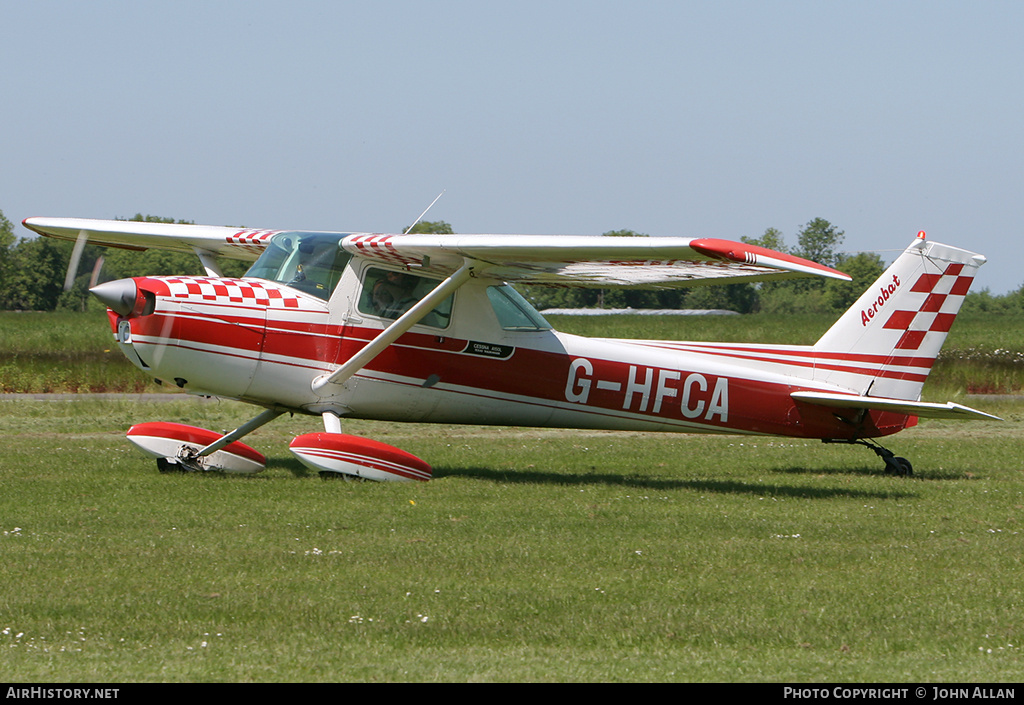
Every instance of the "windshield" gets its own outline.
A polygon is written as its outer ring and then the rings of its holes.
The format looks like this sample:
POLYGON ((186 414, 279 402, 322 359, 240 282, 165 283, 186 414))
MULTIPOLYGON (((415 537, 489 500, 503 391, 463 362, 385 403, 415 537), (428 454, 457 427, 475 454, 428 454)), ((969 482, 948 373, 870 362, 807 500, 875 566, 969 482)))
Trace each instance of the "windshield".
POLYGON ((267 248, 244 276, 263 279, 283 284, 325 300, 329 298, 351 256, 341 246, 341 241, 347 234, 335 233, 285 232, 274 235, 267 248))

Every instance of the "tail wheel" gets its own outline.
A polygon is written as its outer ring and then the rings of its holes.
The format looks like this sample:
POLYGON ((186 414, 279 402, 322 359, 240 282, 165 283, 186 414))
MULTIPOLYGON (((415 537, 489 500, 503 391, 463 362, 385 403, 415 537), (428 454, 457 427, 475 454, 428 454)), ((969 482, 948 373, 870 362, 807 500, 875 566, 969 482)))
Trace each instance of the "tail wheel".
POLYGON ((895 456, 893 452, 879 445, 870 439, 821 439, 825 443, 838 443, 862 445, 869 448, 884 461, 886 474, 902 477, 908 477, 913 475, 913 470, 910 461, 903 457, 895 456))

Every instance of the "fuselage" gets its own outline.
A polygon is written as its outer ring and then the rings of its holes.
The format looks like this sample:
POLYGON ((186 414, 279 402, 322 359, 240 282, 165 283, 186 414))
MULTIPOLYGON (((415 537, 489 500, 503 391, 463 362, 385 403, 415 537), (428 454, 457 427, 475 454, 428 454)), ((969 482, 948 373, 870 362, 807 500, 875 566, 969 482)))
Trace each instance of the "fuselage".
POLYGON ((794 401, 789 394, 801 390, 844 391, 814 381, 814 368, 822 364, 810 347, 591 339, 553 331, 539 318, 510 313, 509 296, 490 280, 471 280, 457 291, 447 308, 423 319, 346 382, 314 392, 313 380, 336 369, 391 324, 394 315, 375 309, 370 283, 381 280, 380 269, 354 259, 343 271, 328 299, 283 283, 253 278, 169 277, 137 278, 135 284, 150 300, 148 309, 123 316, 110 311, 111 325, 126 356, 151 375, 193 393, 230 398, 266 407, 320 415, 328 411, 343 417, 398 421, 648 431, 763 434, 817 438, 879 437, 905 428, 914 417, 874 411, 854 418, 834 414, 826 408, 794 401))

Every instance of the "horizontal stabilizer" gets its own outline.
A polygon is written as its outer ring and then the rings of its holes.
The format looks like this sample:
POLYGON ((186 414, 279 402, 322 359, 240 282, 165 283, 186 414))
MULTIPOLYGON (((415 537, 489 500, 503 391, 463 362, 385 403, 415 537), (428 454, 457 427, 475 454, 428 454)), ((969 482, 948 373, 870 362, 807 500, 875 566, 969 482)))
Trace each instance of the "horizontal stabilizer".
POLYGON ((863 409, 901 413, 921 417, 951 419, 986 419, 1003 420, 996 416, 952 402, 941 403, 917 402, 904 400, 822 392, 800 391, 791 393, 791 397, 795 400, 831 407, 863 409))

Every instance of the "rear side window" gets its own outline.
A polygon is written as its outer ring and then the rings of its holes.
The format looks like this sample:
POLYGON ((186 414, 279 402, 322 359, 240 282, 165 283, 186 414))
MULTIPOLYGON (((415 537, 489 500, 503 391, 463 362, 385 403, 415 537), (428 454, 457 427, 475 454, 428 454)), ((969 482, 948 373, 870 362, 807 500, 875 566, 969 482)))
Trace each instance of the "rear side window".
POLYGON ((487 294, 493 309, 503 329, 513 331, 529 331, 550 330, 551 326, 531 304, 514 289, 508 285, 487 287, 487 294))

